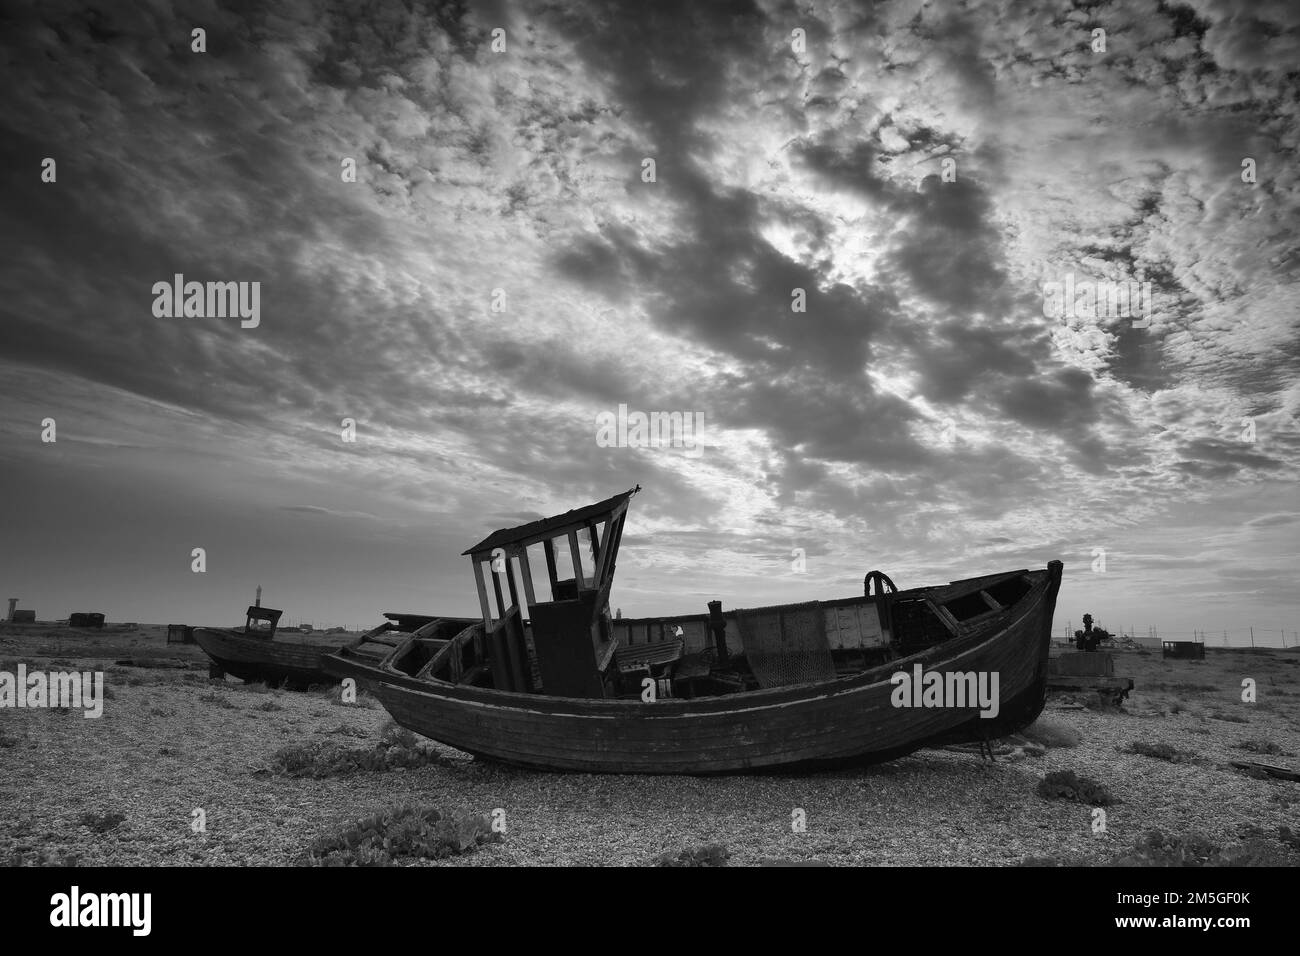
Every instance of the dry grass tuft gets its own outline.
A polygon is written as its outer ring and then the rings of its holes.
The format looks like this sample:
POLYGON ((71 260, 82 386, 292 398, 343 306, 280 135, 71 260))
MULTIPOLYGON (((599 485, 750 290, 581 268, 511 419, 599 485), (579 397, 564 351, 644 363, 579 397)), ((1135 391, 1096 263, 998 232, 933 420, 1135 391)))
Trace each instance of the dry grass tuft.
POLYGON ((725 845, 713 843, 683 849, 675 855, 669 852, 664 853, 654 859, 650 865, 658 867, 719 867, 726 866, 730 855, 725 845))
POLYGON ((438 859, 470 853, 487 844, 504 842, 502 834, 494 831, 488 815, 451 813, 432 807, 407 804, 364 818, 333 833, 318 836, 307 849, 306 862, 314 866, 391 866, 399 858, 438 859))
POLYGON ((1118 802, 1111 792, 1102 784, 1091 778, 1078 776, 1073 771, 1065 770, 1048 773, 1037 785, 1036 792, 1045 799, 1065 799, 1093 806, 1108 806, 1118 802))
POLYGON ((214 691, 206 694, 200 695, 197 699, 201 702, 214 704, 219 707, 226 709, 236 709, 225 694, 221 692, 214 691))
POLYGON ((332 742, 317 741, 283 748, 275 754, 272 772, 288 777, 321 779, 348 775, 360 772, 382 772, 400 768, 405 769, 447 765, 447 759, 431 748, 421 745, 416 735, 394 725, 383 733, 380 742, 371 749, 351 749, 332 742))
POLYGON ((1266 739, 1260 738, 1255 738, 1241 741, 1234 745, 1235 747, 1252 753, 1266 755, 1274 755, 1281 754, 1283 751, 1280 746, 1266 739))
POLYGON ((1175 763, 1186 762, 1194 756, 1163 742, 1151 743, 1139 740, 1131 742, 1123 752, 1139 755, 1175 763))

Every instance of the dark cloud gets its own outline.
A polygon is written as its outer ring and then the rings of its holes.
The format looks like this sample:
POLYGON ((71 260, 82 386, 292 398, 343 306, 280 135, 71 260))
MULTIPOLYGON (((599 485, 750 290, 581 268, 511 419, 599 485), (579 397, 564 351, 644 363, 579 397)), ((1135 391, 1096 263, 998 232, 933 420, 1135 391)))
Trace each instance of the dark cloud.
MULTIPOLYGON (((0 144, 7 268, 0 277, 5 455, 34 484, 57 461, 64 511, 96 496, 91 471, 138 483, 121 521, 181 488, 194 496, 135 544, 172 553, 174 528, 222 529, 220 501, 241 501, 239 513, 312 542, 412 528, 395 580, 433 534, 458 539, 642 483, 636 514, 657 534, 633 537, 646 577, 710 557, 747 583, 782 573, 794 546, 839 571, 880 550, 913 575, 960 573, 959 562, 1026 561, 1058 548, 1088 553, 1066 530, 1146 522, 1173 502, 1291 473, 1300 451, 1282 420, 1296 413, 1295 220, 1295 56, 1300 17, 1290 3, 1113 4, 1088 12, 987 4, 960 10, 904 2, 822 12, 793 4, 596 2, 536 6, 451 2, 139 6, 67 2, 6 10, 0 44, 8 74, 0 144), (1146 273, 1162 301, 1153 323, 1049 321, 1026 258, 1104 278, 1146 273), (172 277, 261 282, 262 324, 152 317, 152 283, 172 277), (706 413, 712 432, 703 455, 595 444, 595 417, 625 403, 635 409, 706 413), (1257 444, 1225 441, 1218 427, 1238 414, 1260 417, 1257 444), (65 444, 38 448, 31 423, 56 415, 65 444), (1104 58, 1087 46, 1098 16, 1112 39, 1104 58), (208 29, 208 54, 189 52, 190 26, 208 29), (1241 156, 1258 159, 1258 183, 1240 182, 1241 156), (58 159, 58 183, 38 182, 44 157, 58 159), (384 523, 301 520, 395 514, 384 523), (508 52, 490 51, 490 30, 507 29, 508 52), (935 176, 943 156, 957 160, 956 181, 935 176), (342 158, 358 160, 358 182, 340 180, 342 158), (358 421, 358 441, 340 441, 341 419, 358 421), (495 289, 509 292, 508 312, 488 310, 495 289), (658 182, 640 181, 645 156, 657 160, 658 182), (807 32, 806 50, 791 50, 793 26, 807 32)), ((1234 523, 1263 535, 1276 523, 1245 514, 1234 523)))

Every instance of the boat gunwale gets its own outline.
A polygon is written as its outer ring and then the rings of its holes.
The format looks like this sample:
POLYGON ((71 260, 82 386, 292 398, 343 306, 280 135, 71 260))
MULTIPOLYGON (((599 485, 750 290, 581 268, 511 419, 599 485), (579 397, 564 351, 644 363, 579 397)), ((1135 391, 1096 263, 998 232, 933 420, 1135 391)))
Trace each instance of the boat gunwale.
POLYGON ((196 643, 200 633, 214 635, 219 639, 233 641, 241 646, 254 647, 268 647, 298 649, 318 652, 322 654, 336 653, 340 649, 339 645, 314 644, 297 640, 282 640, 243 633, 242 628, 194 627, 196 643))
MULTIPOLYGON (((897 591, 888 595, 892 602, 927 598, 939 604, 952 600, 953 594, 940 596, 943 592, 952 591, 960 594, 973 593, 975 589, 968 590, 959 587, 977 581, 985 581, 982 589, 1018 576, 1039 576, 1048 574, 1047 568, 1025 568, 964 579, 943 584, 923 586, 897 591)), ((843 607, 877 602, 877 595, 855 595, 849 597, 823 599, 753 607, 733 607, 722 612, 725 618, 741 613, 753 614, 815 603, 823 607, 843 607)), ((613 623, 625 625, 667 624, 706 621, 710 616, 706 613, 687 614, 615 619, 613 623)), ((1005 612, 1016 605, 990 610, 990 614, 1005 612)), ((982 614, 973 619, 978 621, 987 615, 982 614)))
POLYGON ((271 640, 240 633, 233 629, 195 627, 195 642, 209 659, 224 671, 246 681, 288 681, 306 686, 316 684, 327 685, 334 683, 334 676, 325 666, 326 657, 342 648, 271 640))
MULTIPOLYGON (((889 677, 901 670, 910 670, 914 665, 966 655, 997 640, 1040 609, 1054 581, 1049 568, 984 576, 989 579, 1025 573, 1034 578, 1033 586, 1016 603, 996 613, 1004 616, 979 620, 976 628, 961 627, 959 633, 937 644, 857 673, 827 680, 692 699, 664 698, 648 704, 638 699, 560 697, 455 684, 438 679, 419 679, 388 666, 363 663, 333 654, 323 656, 323 665, 334 674, 330 662, 341 661, 340 676, 364 677, 378 683, 377 694, 386 686, 454 703, 551 716, 619 719, 634 714, 646 719, 717 716, 776 708, 860 692, 889 682, 889 677), (742 702, 747 706, 737 707, 731 702, 742 702), (989 627, 996 621, 1003 622, 997 627, 989 627)), ((909 590, 918 595, 948 587, 943 585, 909 590)), ((789 606, 783 604, 750 610, 773 610, 789 606)), ((397 656, 405 642, 389 656, 397 656)))

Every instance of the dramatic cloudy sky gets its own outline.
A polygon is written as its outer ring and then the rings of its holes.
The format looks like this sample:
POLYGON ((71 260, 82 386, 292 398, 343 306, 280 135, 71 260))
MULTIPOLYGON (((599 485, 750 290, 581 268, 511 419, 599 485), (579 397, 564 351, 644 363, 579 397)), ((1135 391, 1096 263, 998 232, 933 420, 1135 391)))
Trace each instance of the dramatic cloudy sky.
POLYGON ((0 273, 0 584, 45 619, 97 608, 117 620, 217 622, 235 618, 261 582, 267 603, 316 622, 373 623, 383 609, 473 613, 473 582, 460 550, 490 531, 639 485, 612 601, 630 615, 847 595, 877 566, 904 587, 1063 559, 1067 569, 1057 629, 1089 610, 1105 625, 1181 631, 1297 628, 1300 198, 1300 8, 1289 0, 1091 3, 471 3, 46 2, 7 4, 0 20, 3 269, 0 273), (155 318, 152 285, 173 277, 261 283, 261 326, 245 330, 232 318, 155 318), (1042 283, 1075 279, 1151 280, 1155 299, 1147 320, 1045 317, 1042 283), (600 447, 595 421, 618 409, 705 414, 703 450, 600 447), (190 572, 192 548, 207 549, 207 573, 190 572), (57 442, 41 442, 42 419, 56 419, 57 442), (207 52, 191 52, 193 28, 206 29, 207 52), (791 311, 793 289, 806 289, 807 312, 791 311), (343 418, 357 421, 356 443, 341 440, 343 418), (40 181, 44 158, 56 160, 56 182, 40 181), (343 182, 343 159, 356 159, 357 182, 343 182))

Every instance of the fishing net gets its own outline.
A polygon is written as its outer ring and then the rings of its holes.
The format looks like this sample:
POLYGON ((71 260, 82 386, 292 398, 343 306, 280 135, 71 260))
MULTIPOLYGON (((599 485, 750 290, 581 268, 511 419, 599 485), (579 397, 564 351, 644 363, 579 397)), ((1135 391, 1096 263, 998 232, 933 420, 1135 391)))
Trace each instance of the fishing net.
POLYGON ((737 611, 737 621, 747 660, 761 687, 768 688, 835 679, 836 674, 829 645, 825 634, 823 614, 818 601, 807 604, 761 611, 737 611))

